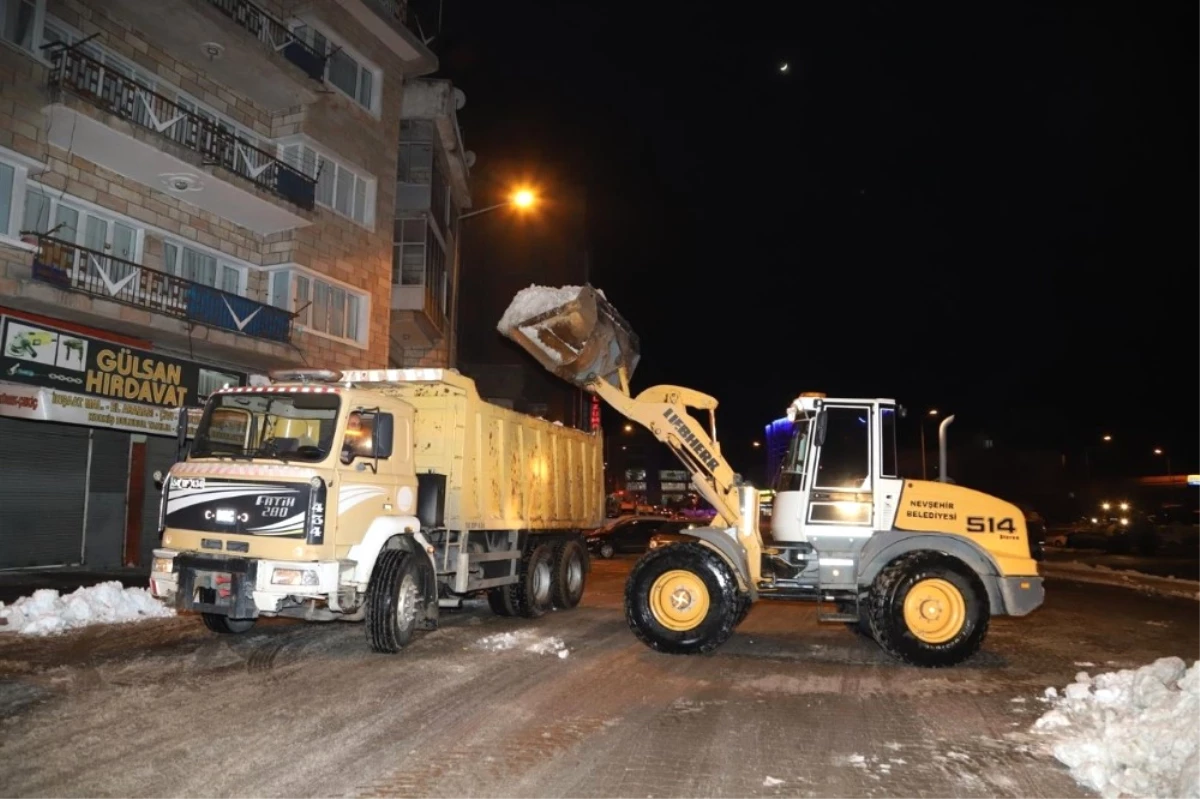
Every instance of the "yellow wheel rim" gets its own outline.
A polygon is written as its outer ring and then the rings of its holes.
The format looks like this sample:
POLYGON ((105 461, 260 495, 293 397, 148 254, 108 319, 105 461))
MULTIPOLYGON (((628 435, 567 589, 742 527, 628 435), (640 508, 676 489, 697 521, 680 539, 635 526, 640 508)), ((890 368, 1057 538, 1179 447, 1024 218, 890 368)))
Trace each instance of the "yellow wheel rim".
POLYGON ((670 630, 680 632, 694 629, 707 615, 710 604, 709 592, 700 577, 692 572, 684 570, 673 570, 663 574, 656 579, 651 587, 649 597, 649 607, 656 621, 670 630))
POLYGON ((930 578, 918 582, 908 593, 904 601, 904 620, 909 631, 921 641, 931 644, 944 643, 958 634, 964 626, 966 618, 966 604, 961 592, 956 586, 944 579, 930 578))

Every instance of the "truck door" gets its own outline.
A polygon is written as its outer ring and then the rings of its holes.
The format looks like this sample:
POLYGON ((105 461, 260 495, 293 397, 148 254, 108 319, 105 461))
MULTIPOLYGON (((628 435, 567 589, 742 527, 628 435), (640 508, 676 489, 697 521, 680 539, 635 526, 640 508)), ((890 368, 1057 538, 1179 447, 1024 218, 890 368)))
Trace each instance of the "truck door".
POLYGON ((806 537, 819 549, 836 551, 845 549, 849 539, 861 539, 871 535, 874 522, 874 480, 872 434, 874 425, 872 404, 827 404, 822 412, 823 418, 818 423, 818 433, 813 444, 810 491, 803 527, 806 537))

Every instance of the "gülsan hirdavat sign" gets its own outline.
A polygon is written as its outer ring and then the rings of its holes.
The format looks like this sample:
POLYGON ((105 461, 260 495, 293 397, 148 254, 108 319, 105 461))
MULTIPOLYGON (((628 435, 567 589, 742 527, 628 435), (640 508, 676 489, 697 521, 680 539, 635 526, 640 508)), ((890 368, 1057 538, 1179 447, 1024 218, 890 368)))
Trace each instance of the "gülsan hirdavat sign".
POLYGON ((209 370, 195 363, 137 349, 9 316, 3 316, 0 341, 0 381, 20 383, 93 397, 121 400, 158 407, 175 408, 200 405, 203 401, 200 392, 202 376, 212 378, 202 381, 208 384, 242 384, 245 376, 209 370))

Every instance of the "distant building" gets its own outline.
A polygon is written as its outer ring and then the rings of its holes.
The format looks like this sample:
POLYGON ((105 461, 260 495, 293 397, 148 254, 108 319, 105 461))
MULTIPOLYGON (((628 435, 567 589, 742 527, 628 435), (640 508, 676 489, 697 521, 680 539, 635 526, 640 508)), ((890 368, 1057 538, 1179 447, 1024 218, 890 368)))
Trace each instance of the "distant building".
POLYGON ((245 382, 249 374, 286 365, 345 368, 388 365, 398 141, 407 80, 436 70, 437 59, 406 26, 403 0, 329 0, 305 4, 240 0, 9 0, 0 4, 0 387, 0 568, 81 563, 146 565, 157 540, 158 493, 149 476, 173 462, 175 408, 195 405, 216 387, 245 382))

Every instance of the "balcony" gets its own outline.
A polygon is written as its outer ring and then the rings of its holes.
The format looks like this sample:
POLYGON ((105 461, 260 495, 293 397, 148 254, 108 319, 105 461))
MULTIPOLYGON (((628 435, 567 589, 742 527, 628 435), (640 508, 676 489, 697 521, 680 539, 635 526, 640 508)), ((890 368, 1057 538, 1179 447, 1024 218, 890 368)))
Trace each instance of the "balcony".
POLYGON ((188 202, 264 234, 305 226, 310 222, 263 195, 269 194, 307 212, 314 208, 316 180, 218 125, 188 111, 171 100, 108 68, 78 51, 59 47, 50 52, 49 86, 53 92, 69 95, 104 113, 98 116, 58 102, 49 107, 48 136, 50 143, 153 188, 173 194, 188 202), (246 189, 237 183, 247 181, 246 189))
POLYGON ((105 4, 119 18, 131 21, 147 40, 211 79, 242 94, 261 107, 275 113, 317 100, 324 74, 324 57, 293 37, 287 25, 249 0, 106 0, 105 4))
POLYGON ((32 263, 32 279, 65 290, 83 293, 106 301, 166 315, 193 324, 230 331, 245 336, 286 344, 290 342, 292 331, 292 314, 284 310, 51 237, 37 238, 39 249, 32 263))
POLYGON ((333 0, 340 9, 373 33, 386 46, 405 63, 404 72, 407 77, 429 74, 438 69, 438 59, 419 37, 407 28, 405 23, 407 2, 403 0, 333 0))
MULTIPOLYGON (((396 281, 392 286, 391 321, 391 337, 415 347, 432 347, 449 333, 448 317, 444 308, 448 306, 446 272, 446 266, 438 260, 433 263, 426 262, 422 284, 405 284, 396 281)), ((398 275, 393 279, 403 281, 402 277, 398 275)))

